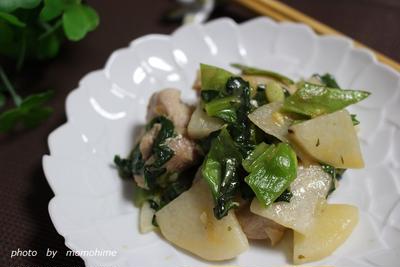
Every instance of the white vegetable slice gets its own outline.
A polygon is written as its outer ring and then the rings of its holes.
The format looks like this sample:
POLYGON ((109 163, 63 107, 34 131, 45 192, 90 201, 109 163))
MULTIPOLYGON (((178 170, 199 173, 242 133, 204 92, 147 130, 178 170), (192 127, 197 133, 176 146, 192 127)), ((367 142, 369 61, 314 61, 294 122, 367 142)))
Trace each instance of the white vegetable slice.
POLYGON ((147 201, 143 203, 140 210, 140 214, 139 221, 140 219, 139 225, 139 229, 142 234, 144 234, 154 230, 156 228, 155 227, 152 222, 155 212, 150 206, 149 202, 147 201))
POLYGON ((217 118, 211 117, 206 114, 203 110, 201 106, 202 105, 198 105, 192 115, 188 125, 188 134, 190 138, 196 139, 200 139, 208 136, 210 133, 219 129, 224 125, 223 121, 217 118))
POLYGON ((231 259, 248 249, 248 241, 239 224, 233 211, 219 221, 215 218, 213 212, 214 202, 212 198, 211 192, 206 182, 202 179, 193 185, 192 188, 182 194, 156 213, 157 222, 160 228, 161 232, 167 240, 178 246, 191 252, 207 260, 224 260, 231 259))
POLYGON ((306 168, 301 166, 298 169, 297 177, 290 186, 290 191, 292 192, 293 196, 289 202, 277 202, 265 208, 255 199, 252 201, 250 209, 253 213, 272 220, 277 223, 301 233, 306 233, 309 228, 313 226, 315 216, 326 202, 326 196, 330 189, 332 180, 329 174, 325 173, 320 166, 313 165, 306 168))
POLYGON ((329 164, 337 168, 362 168, 364 164, 362 157, 358 138, 349 113, 345 110, 341 110, 330 114, 320 116, 310 120, 294 125, 289 128, 289 139, 300 146, 310 155, 321 162, 329 164))
POLYGON ((248 117, 252 122, 266 133, 274 136, 280 140, 286 142, 287 140, 288 128, 293 122, 293 120, 283 113, 279 111, 282 106, 282 102, 274 102, 262 106, 258 108, 250 114, 249 113, 248 117))
POLYGON ((325 258, 334 252, 351 234, 358 222, 358 209, 355 207, 350 205, 336 204, 327 205, 323 211, 317 217, 314 226, 304 235, 294 232, 294 247, 293 256, 294 264, 300 264, 312 261, 316 261, 325 258))

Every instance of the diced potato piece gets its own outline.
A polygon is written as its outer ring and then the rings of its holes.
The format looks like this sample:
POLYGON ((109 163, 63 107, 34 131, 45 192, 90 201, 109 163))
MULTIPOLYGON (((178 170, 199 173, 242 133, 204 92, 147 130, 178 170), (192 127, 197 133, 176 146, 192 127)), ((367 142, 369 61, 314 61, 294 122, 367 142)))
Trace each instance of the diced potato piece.
POLYGON ((211 192, 206 182, 202 179, 193 185, 192 188, 182 194, 155 214, 160 228, 161 232, 167 240, 178 246, 191 252, 207 260, 224 260, 231 259, 248 249, 248 241, 239 224, 233 211, 219 221, 215 218, 213 212, 214 202, 212 198, 211 192))
POLYGON ((256 198, 252 201, 250 209, 253 213, 272 220, 281 225, 301 233, 306 233, 310 227, 312 227, 314 222, 315 216, 326 203, 326 196, 329 191, 332 181, 330 175, 323 171, 321 167, 316 165, 313 165, 306 168, 301 166, 298 169, 297 177, 290 186, 290 191, 292 192, 293 196, 289 202, 276 202, 266 208, 263 207, 256 198))
POLYGON ((155 228, 153 224, 152 223, 153 216, 155 213, 155 212, 150 206, 150 205, 148 201, 145 201, 142 205, 141 210, 140 208, 139 225, 139 229, 142 234, 147 233, 154 230, 155 228))
POLYGON ((331 205, 327 205, 323 211, 316 218, 314 226, 304 235, 294 232, 294 251, 293 256, 294 264, 300 264, 312 261, 320 260, 332 254, 351 234, 358 222, 358 209, 352 205, 333 204, 331 205))
POLYGON ((190 121, 188 125, 188 134, 190 138, 196 139, 200 139, 208 136, 210 133, 219 129, 224 125, 223 121, 217 118, 211 117, 209 116, 205 113, 200 105, 198 105, 192 115, 190 121))
POLYGON ((262 106, 258 108, 250 114, 249 113, 248 117, 252 122, 266 133, 274 136, 280 140, 286 142, 287 140, 288 128, 293 122, 293 120, 283 113, 279 111, 282 106, 282 102, 274 102, 262 106))
POLYGON ((346 109, 329 114, 320 116, 302 123, 296 124, 289 128, 289 139, 291 140, 300 146, 310 155, 321 162, 329 164, 337 168, 362 168, 364 164, 361 153, 360 146, 350 115, 346 109))

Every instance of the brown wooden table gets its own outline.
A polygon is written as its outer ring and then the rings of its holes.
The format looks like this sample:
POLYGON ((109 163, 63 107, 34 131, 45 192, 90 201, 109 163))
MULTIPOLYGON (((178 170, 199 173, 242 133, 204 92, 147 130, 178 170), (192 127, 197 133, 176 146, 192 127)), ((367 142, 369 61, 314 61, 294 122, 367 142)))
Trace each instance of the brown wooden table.
MULTIPOLYGON (((41 164, 42 155, 48 153, 47 136, 55 128, 65 122, 64 102, 68 93, 77 86, 80 79, 88 72, 103 67, 106 60, 113 50, 126 46, 132 40, 140 36, 151 33, 170 33, 179 25, 175 23, 166 23, 161 20, 162 15, 173 5, 175 1, 161 0, 142 1, 134 0, 93 1, 87 1, 98 10, 101 18, 100 27, 81 42, 65 45, 62 54, 55 60, 41 66, 39 71, 31 71, 26 74, 33 79, 30 85, 33 91, 45 88, 55 88, 56 95, 50 104, 55 110, 53 116, 45 123, 36 129, 7 136, 0 136, 0 266, 43 267, 67 267, 84 266, 80 258, 65 256, 66 248, 62 237, 57 234, 49 218, 47 206, 53 195, 45 179, 41 164), (15 257, 10 260, 10 252, 19 248, 35 250, 39 252, 36 257, 15 257), (58 249, 58 255, 53 259, 44 256, 47 248, 58 249)), ((301 0, 283 0, 285 2, 399 61, 400 57, 400 0, 301 0)), ((228 3, 214 12, 213 17, 229 16, 240 22, 258 15, 236 5, 228 3)))

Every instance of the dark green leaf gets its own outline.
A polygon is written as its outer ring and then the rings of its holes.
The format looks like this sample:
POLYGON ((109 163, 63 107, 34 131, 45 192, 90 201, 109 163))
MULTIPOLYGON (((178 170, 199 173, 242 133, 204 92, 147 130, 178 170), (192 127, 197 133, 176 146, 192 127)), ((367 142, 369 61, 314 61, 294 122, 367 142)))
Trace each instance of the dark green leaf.
POLYGON ((11 14, 4 12, 0 11, 0 19, 2 19, 15 26, 20 27, 25 27, 26 25, 26 24, 18 19, 19 18, 11 14))
POLYGON ((227 215, 228 211, 236 205, 234 198, 239 189, 240 183, 238 172, 238 168, 241 162, 241 153, 236 149, 235 145, 226 128, 223 128, 218 136, 212 142, 211 148, 204 161, 201 169, 203 177, 207 182, 211 190, 215 202, 214 213, 215 216, 218 220, 227 215))
POLYGON ((53 109, 49 107, 38 107, 33 109, 32 109, 25 113, 24 114, 22 124, 27 128, 33 128, 37 126, 43 121, 47 119, 53 112, 53 109))
POLYGON ((63 25, 64 31, 68 39, 72 41, 76 41, 80 40, 89 32, 95 29, 99 23, 99 18, 95 10, 89 6, 76 4, 68 7, 63 15, 63 25))
POLYGON ((39 15, 40 20, 46 22, 51 20, 61 15, 66 8, 75 4, 79 4, 81 2, 78 0, 44 0, 44 6, 39 15))
POLYGON ((274 79, 275 80, 283 83, 287 85, 291 85, 294 84, 294 81, 287 77, 278 73, 272 71, 260 69, 253 67, 251 67, 236 63, 231 64, 231 66, 241 70, 243 74, 248 75, 252 75, 263 76, 274 79))
POLYGON ((357 115, 355 114, 351 114, 351 117, 353 125, 355 126, 360 124, 360 122, 357 118, 357 115))
POLYGON ((133 200, 136 207, 141 207, 144 202, 152 199, 154 196, 152 192, 148 190, 142 188, 136 185, 136 183, 133 183, 133 200))
POLYGON ((53 58, 58 54, 60 46, 60 42, 57 37, 56 34, 51 34, 43 38, 38 41, 37 48, 36 57, 41 60, 44 59, 48 59, 53 58))
POLYGON ((0 132, 7 132, 14 128, 18 122, 21 117, 21 114, 19 109, 18 108, 14 108, 6 111, 0 114, 0 132))
POLYGON ((346 170, 347 169, 342 169, 336 168, 330 165, 326 164, 321 164, 321 168, 327 173, 331 176, 332 181, 331 186, 328 192, 327 197, 334 191, 336 190, 336 181, 337 181, 341 180, 343 175, 346 170))
POLYGON ((276 202, 290 202, 290 201, 293 196, 293 195, 290 191, 286 189, 275 201, 276 202))
POLYGON ((15 43, 19 41, 16 35, 16 29, 4 21, 0 21, 0 54, 5 55, 9 57, 16 57, 14 56, 18 54, 19 46, 18 42, 17 44, 15 43))
POLYGON ((208 91, 209 90, 217 91, 221 92, 225 91, 227 82, 230 77, 234 76, 235 75, 221 68, 216 67, 210 65, 202 64, 200 65, 201 77, 201 82, 202 90, 208 91))
POLYGON ((295 153, 288 144, 280 143, 277 145, 272 145, 265 150, 270 152, 263 164, 253 169, 251 173, 245 178, 246 183, 251 187, 260 203, 265 207, 266 207, 273 203, 289 186, 292 181, 296 178, 297 172, 297 158, 295 153))
POLYGON ((327 73, 321 76, 320 77, 321 81, 328 87, 332 88, 336 88, 340 89, 340 87, 337 82, 333 75, 327 73))
POLYGON ((20 106, 12 109, 5 112, 0 115, 0 132, 7 132, 15 127, 20 124, 27 128, 31 128, 36 126, 49 117, 53 110, 49 107, 42 106, 52 97, 53 93, 50 91, 48 92, 42 93, 29 96, 21 102, 20 106))
POLYGON ((207 113, 207 115, 220 118, 226 122, 235 123, 237 120, 235 104, 237 107, 240 102, 240 99, 236 96, 229 96, 227 97, 221 98, 213 100, 210 102, 205 104, 205 109, 207 113))
POLYGON ((39 107, 43 105, 53 97, 54 93, 53 91, 47 91, 47 92, 31 95, 24 99, 21 103, 20 107, 22 110, 27 112, 32 109, 35 108, 39 107))
POLYGON ((4 94, 2 93, 0 93, 0 108, 4 106, 6 101, 6 98, 4 94))
POLYGON ((34 8, 40 4, 41 0, 1 0, 0 3, 0 11, 9 12, 11 12, 19 8, 30 9, 34 8))
POLYGON ((334 88, 330 88, 323 86, 308 83, 304 83, 304 85, 296 91, 296 93, 287 98, 284 103, 283 108, 284 111, 296 113, 307 116, 314 117, 325 114, 334 112, 342 109, 352 104, 354 104, 368 97, 370 93, 365 91, 353 90, 345 90, 334 88))

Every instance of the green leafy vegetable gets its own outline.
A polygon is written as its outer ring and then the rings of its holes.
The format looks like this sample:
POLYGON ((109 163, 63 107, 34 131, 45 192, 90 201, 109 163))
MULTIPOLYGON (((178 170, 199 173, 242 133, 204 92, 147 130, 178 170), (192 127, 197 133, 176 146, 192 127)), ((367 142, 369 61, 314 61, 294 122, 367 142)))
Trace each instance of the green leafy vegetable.
POLYGON ((128 158, 124 159, 117 155, 114 158, 114 162, 116 165, 118 169, 119 173, 120 176, 125 179, 129 179, 133 177, 133 175, 138 175, 142 174, 144 165, 144 162, 140 151, 139 144, 137 144, 133 150, 128 158))
POLYGON ((207 113, 207 115, 216 117, 221 119, 227 122, 234 123, 237 121, 237 117, 236 110, 235 106, 240 103, 240 99, 236 96, 228 96, 226 97, 225 97, 213 100, 210 102, 205 104, 205 109, 207 113))
POLYGON ((354 126, 357 125, 361 124, 359 123, 361 122, 357 119, 357 115, 355 114, 351 114, 351 118, 354 126))
POLYGON ((235 75, 221 68, 205 64, 201 64, 200 66, 202 91, 210 91, 208 90, 214 91, 221 92, 225 91, 227 82, 230 77, 234 76, 235 75))
POLYGON ((312 117, 334 112, 342 109, 350 105, 358 102, 368 97, 370 93, 365 91, 353 90, 345 90, 334 88, 330 88, 323 86, 308 83, 304 83, 302 87, 297 90, 294 94, 285 99, 283 107, 284 111, 296 113, 307 116, 312 117))
POLYGON ((334 191, 336 190, 336 181, 337 181, 341 180, 343 175, 346 170, 347 169, 344 169, 336 168, 330 165, 326 164, 321 164, 321 169, 322 167, 323 171, 327 173, 331 176, 332 180, 331 186, 328 192, 327 197, 334 191))
POLYGON ((286 85, 290 85, 294 84, 294 81, 289 78, 278 73, 272 71, 259 69, 254 67, 251 67, 236 63, 230 65, 241 70, 243 74, 248 75, 252 75, 263 76, 271 78, 275 80, 283 83, 286 85))
POLYGON ((268 84, 266 90, 266 95, 269 102, 283 102, 285 98, 284 90, 283 89, 279 84, 275 82, 272 82, 268 84))
POLYGON ((155 160, 150 164, 144 166, 144 176, 147 186, 151 189, 155 189, 159 184, 158 178, 166 173, 166 168, 162 167, 167 161, 173 157, 174 151, 165 144, 165 141, 175 135, 174 130, 174 125, 170 120, 163 116, 153 118, 147 127, 148 130, 156 123, 160 124, 161 128, 159 131, 157 136, 154 141, 152 149, 152 154, 155 160))
POLYGON ((265 207, 266 207, 273 203, 289 186, 292 181, 296 178, 297 172, 297 158, 295 153, 288 144, 280 143, 277 145, 271 145, 265 150, 267 153, 261 164, 251 167, 251 172, 245 179, 246 183, 251 187, 260 203, 265 207))
POLYGON ((237 203, 234 202, 234 198, 239 189, 240 184, 238 172, 238 168, 240 165, 242 158, 227 130, 223 128, 218 136, 212 142, 211 148, 204 161, 201 169, 203 177, 207 182, 211 190, 215 203, 214 214, 217 219, 220 219, 227 215, 228 211, 232 208, 236 207, 237 203))
POLYGON ((333 75, 327 73, 321 76, 320 77, 321 80, 327 87, 332 88, 336 88, 340 89, 340 87, 337 82, 333 75))
POLYGON ((290 201, 293 196, 293 195, 290 191, 286 189, 275 201, 276 202, 290 202, 290 201))

